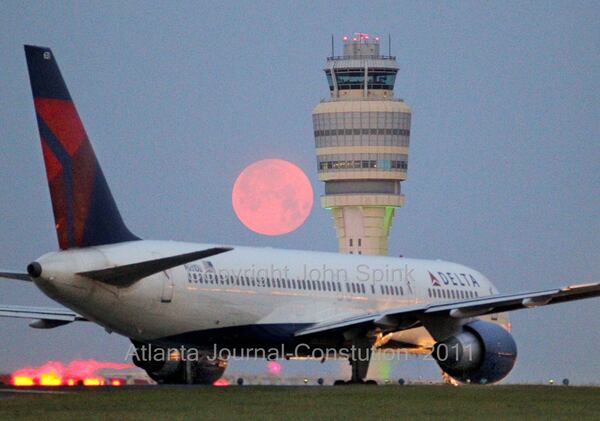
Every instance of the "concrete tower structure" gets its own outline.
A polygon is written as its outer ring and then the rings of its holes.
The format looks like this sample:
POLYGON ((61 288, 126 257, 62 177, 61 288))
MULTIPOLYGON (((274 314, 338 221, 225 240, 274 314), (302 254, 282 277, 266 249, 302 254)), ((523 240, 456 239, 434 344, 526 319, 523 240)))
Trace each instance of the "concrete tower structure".
POLYGON ((370 255, 388 255, 388 238, 395 209, 404 205, 404 197, 401 193, 401 182, 406 180, 411 116, 411 109, 400 99, 394 98, 394 83, 399 68, 394 57, 380 55, 380 38, 357 32, 353 37, 344 37, 343 55, 328 57, 325 69, 331 96, 321 101, 312 112, 319 179, 325 183, 325 193, 321 198, 321 206, 332 211, 340 252, 370 255))

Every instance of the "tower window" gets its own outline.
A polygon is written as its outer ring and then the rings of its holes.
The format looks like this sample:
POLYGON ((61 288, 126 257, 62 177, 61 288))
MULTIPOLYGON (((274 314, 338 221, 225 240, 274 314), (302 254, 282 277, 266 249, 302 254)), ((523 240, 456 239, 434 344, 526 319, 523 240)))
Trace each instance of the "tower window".
POLYGON ((337 70, 335 74, 338 87, 338 89, 342 90, 347 89, 363 89, 364 85, 364 71, 337 70))

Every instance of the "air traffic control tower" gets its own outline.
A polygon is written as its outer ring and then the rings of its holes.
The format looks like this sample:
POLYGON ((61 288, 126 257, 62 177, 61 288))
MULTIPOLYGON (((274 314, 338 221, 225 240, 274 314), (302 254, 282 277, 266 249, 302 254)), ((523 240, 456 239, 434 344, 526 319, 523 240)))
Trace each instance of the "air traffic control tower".
POLYGON ((394 98, 394 82, 399 69, 395 57, 380 55, 380 38, 357 32, 353 37, 343 37, 343 56, 328 56, 325 70, 331 96, 318 104, 312 113, 317 157, 319 179, 325 183, 325 193, 321 198, 321 206, 332 211, 340 252, 370 255, 388 255, 388 238, 395 209, 404 205, 404 197, 401 192, 401 182, 406 180, 411 116, 411 109, 400 99, 394 98))

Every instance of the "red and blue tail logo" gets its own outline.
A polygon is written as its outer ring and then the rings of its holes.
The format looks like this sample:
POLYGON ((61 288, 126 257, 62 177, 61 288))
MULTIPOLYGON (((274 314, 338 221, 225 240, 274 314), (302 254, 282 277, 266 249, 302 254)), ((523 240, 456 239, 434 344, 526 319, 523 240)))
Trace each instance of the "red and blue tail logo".
POLYGON ((56 229, 60 248, 64 249, 116 243, 138 239, 124 224, 97 160, 94 152, 51 50, 43 47, 25 46, 25 50, 49 186, 55 220, 56 229))
POLYGON ((428 272, 430 276, 430 281, 431 279, 432 286, 441 286, 441 285, 438 279, 430 272, 428 272))

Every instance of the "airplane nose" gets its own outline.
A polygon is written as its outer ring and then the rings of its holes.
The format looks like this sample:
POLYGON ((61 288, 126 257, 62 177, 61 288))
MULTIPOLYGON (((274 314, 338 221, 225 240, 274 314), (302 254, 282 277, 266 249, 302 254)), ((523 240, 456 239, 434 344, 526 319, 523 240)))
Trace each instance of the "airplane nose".
POLYGON ((41 276, 42 272, 42 267, 38 262, 34 261, 27 266, 27 271, 29 275, 33 278, 38 278, 41 276))

